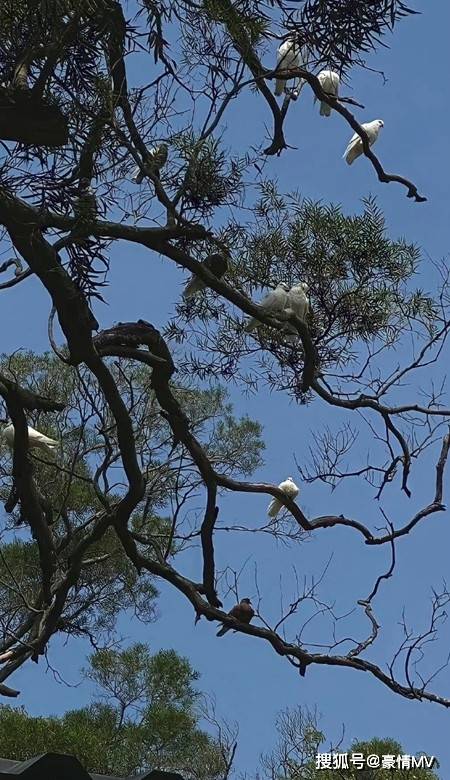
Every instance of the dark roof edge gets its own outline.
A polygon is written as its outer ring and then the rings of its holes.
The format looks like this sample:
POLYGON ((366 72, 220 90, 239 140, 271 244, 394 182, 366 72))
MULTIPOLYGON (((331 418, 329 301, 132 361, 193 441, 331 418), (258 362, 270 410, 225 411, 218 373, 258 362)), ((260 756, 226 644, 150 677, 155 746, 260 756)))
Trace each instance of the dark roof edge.
POLYGON ((46 753, 24 761, 19 761, 0 758, 0 780, 8 778, 12 780, 20 775, 26 780, 53 780, 54 773, 63 774, 65 780, 184 780, 183 776, 176 772, 157 770, 149 770, 138 776, 131 776, 127 778, 94 774, 88 773, 77 759, 70 755, 54 753, 46 753))

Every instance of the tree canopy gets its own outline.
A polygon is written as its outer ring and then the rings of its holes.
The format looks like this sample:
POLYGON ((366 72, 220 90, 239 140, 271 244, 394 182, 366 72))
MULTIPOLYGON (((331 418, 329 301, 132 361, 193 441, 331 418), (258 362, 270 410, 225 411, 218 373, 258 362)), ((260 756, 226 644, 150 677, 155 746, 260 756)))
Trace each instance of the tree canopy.
POLYGON ((95 683, 98 695, 92 703, 80 709, 66 712, 62 716, 32 717, 22 709, 0 706, 0 755, 23 761, 44 752, 56 752, 75 755, 88 771, 108 775, 127 776, 151 769, 175 769, 196 780, 211 780, 223 778, 227 764, 227 755, 224 741, 220 744, 199 727, 200 714, 199 701, 200 695, 195 686, 198 676, 186 659, 181 658, 173 651, 161 651, 152 655, 145 645, 136 644, 123 651, 109 650, 98 651, 91 656, 89 666, 85 671, 85 677, 95 683))
POLYGON ((4 418, 15 426, 13 450, 3 441, 0 490, 5 509, 1 534, 0 693, 13 698, 19 692, 5 682, 28 660, 39 661, 55 633, 85 635, 100 650, 122 610, 133 610, 139 619, 152 620, 159 579, 182 593, 197 618, 220 622, 269 644, 303 676, 311 664, 365 671, 402 697, 450 706, 450 700, 433 689, 435 673, 421 663, 446 613, 447 587, 433 593, 430 619, 423 629, 413 630, 404 618, 399 646, 388 660, 371 654, 382 630, 375 611, 376 597, 395 570, 397 545, 423 521, 444 510, 444 474, 450 445, 443 351, 448 331, 448 271, 440 266, 438 288, 426 293, 416 279, 422 255, 406 238, 391 235, 376 200, 368 197, 358 215, 285 189, 268 167, 280 155, 299 156, 285 130, 285 118, 299 111, 307 93, 328 104, 347 131, 361 136, 365 161, 375 176, 418 210, 426 196, 406 175, 386 172, 357 117, 362 103, 349 93, 334 97, 323 91, 316 73, 324 66, 334 68, 348 87, 353 67, 365 67, 367 54, 414 11, 398 0, 324 2, 307 0, 293 10, 287 1, 144 0, 127 4, 112 0, 15 0, 0 7, 0 90, 2 154, 0 167, 1 295, 33 278, 48 302, 48 354, 18 353, 1 358, 0 385, 4 418), (334 619, 333 606, 321 602, 318 581, 293 588, 276 620, 265 618, 262 599, 252 624, 239 622, 222 609, 225 596, 240 597, 238 575, 228 592, 215 562, 221 531, 261 533, 294 545, 343 528, 372 550, 385 548, 391 557, 366 596, 355 603, 355 622, 341 635, 314 636, 310 612, 334 619), (269 389, 285 394, 297 406, 310 406, 317 419, 310 461, 298 464, 302 484, 355 480, 382 503, 384 527, 332 507, 325 516, 305 511, 274 485, 250 480, 262 459, 262 430, 258 421, 236 418, 227 402, 226 383, 246 393, 269 389), (156 267, 156 260, 198 277, 205 288, 192 298, 180 296, 163 323, 152 321, 152 305, 129 322, 110 323, 102 302, 108 301, 111 257, 128 264, 137 246, 156 267), (222 524, 221 509, 225 493, 279 498, 285 510, 275 521, 222 524), (307 283, 311 308, 305 321, 289 308, 273 315, 255 302, 261 291, 281 283, 307 283), (297 92, 288 88, 281 103, 273 95, 276 47, 289 33, 304 48, 306 61, 288 76, 300 80, 297 92), (392 489, 411 496, 426 452, 434 456, 437 470, 426 495, 406 519, 392 519, 388 508, 392 489), (267 131, 251 126, 234 147, 226 128, 245 99, 264 111, 267 131), (31 448, 27 423, 60 442, 55 458, 31 448), (181 553, 195 543, 201 546, 202 563, 195 577, 185 576, 181 553), (205 262, 215 252, 227 259, 227 272, 218 278, 205 262), (335 427, 320 427, 320 409, 335 411, 335 427), (369 432, 370 444, 362 460, 357 444, 360 431, 369 432), (244 326, 251 316, 262 325, 248 334, 244 326))
POLYGON ((416 780, 436 780, 438 776, 433 769, 440 766, 434 757, 418 754, 414 755, 415 761, 424 766, 412 765, 412 756, 393 738, 373 738, 369 740, 352 740, 350 744, 345 744, 343 734, 337 745, 327 745, 325 735, 319 728, 319 720, 316 713, 298 707, 293 710, 286 709, 279 714, 276 725, 278 740, 274 750, 262 756, 260 772, 258 780, 295 780, 332 780, 336 778, 372 780, 387 780, 392 777, 402 780, 407 780, 412 777, 416 780), (335 769, 326 769, 326 763, 335 764, 335 769), (383 758, 385 763, 392 762, 390 768, 383 768, 383 758), (428 765, 434 763, 434 768, 428 765))
MULTIPOLYGON (((23 761, 39 753, 53 751, 74 754, 88 771, 128 776, 139 771, 153 768, 179 770, 186 778, 211 780, 234 777, 233 757, 239 741, 238 732, 219 720, 214 710, 209 709, 210 719, 216 730, 216 737, 209 736, 198 727, 199 712, 208 715, 208 707, 198 708, 200 695, 193 686, 197 678, 187 661, 170 650, 151 655, 145 645, 135 645, 124 651, 100 651, 91 656, 89 668, 84 675, 94 681, 103 697, 81 709, 67 712, 59 717, 31 717, 25 710, 6 706, 0 707, 0 753, 23 761)), ((394 739, 388 738, 352 741, 345 745, 343 734, 337 745, 327 744, 326 735, 320 730, 318 713, 298 708, 279 712, 275 725, 276 743, 271 751, 261 756, 259 766, 247 776, 262 780, 332 780, 337 777, 349 780, 389 780, 392 776, 398 780, 438 780, 435 770, 439 765, 434 756, 419 753, 412 756, 394 739), (336 769, 326 769, 326 762, 333 766, 333 756, 336 769), (383 768, 383 759, 385 764, 391 761, 391 768, 383 768)))

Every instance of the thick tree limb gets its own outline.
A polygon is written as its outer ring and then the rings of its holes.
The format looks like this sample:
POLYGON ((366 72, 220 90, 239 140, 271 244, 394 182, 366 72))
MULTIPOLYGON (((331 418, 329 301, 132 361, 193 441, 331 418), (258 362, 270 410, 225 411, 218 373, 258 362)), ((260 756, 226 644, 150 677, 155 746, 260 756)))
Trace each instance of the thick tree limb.
POLYGON ((36 394, 25 388, 23 388, 0 372, 0 394, 5 397, 10 393, 15 395, 22 408, 30 410, 55 411, 63 411, 66 404, 36 394))
POLYGON ((66 144, 68 140, 68 122, 58 107, 54 105, 50 105, 30 92, 18 89, 5 88, 0 86, 0 138, 9 141, 13 141, 36 146, 60 147, 66 144))
POLYGON ((147 345, 151 351, 160 360, 154 365, 151 381, 151 386, 177 441, 182 442, 187 448, 197 466, 207 488, 207 504, 201 532, 204 566, 203 583, 208 600, 215 606, 221 605, 215 590, 214 549, 212 539, 215 522, 217 518, 216 499, 217 482, 215 473, 202 447, 190 432, 188 419, 171 391, 169 384, 174 368, 173 363, 165 343, 157 330, 148 323, 139 320, 139 323, 121 323, 114 329, 110 329, 106 334, 100 333, 94 342, 102 352, 102 344, 107 343, 109 353, 113 352, 114 330, 116 330, 116 342, 119 346, 132 343, 136 344, 137 340, 147 345))
POLYGON ((140 554, 135 547, 133 562, 140 570, 144 569, 170 583, 186 596, 194 608, 197 615, 204 615, 208 621, 217 621, 231 627, 236 631, 264 640, 272 646, 276 653, 284 657, 297 660, 301 669, 314 664, 354 669, 359 671, 368 672, 394 692, 406 698, 437 703, 446 708, 450 708, 450 700, 412 685, 408 686, 402 684, 384 672, 376 664, 364 659, 345 656, 337 656, 307 653, 300 646, 287 642, 274 631, 251 624, 244 624, 231 617, 208 603, 201 597, 195 584, 175 571, 172 567, 159 561, 152 560, 140 554))
POLYGON ((72 363, 76 364, 82 362, 91 350, 91 331, 98 326, 83 296, 64 269, 55 250, 43 237, 40 228, 37 210, 0 189, 0 221, 7 229, 14 246, 27 262, 30 268, 39 278, 48 291, 57 310, 60 323, 68 344, 72 363))
POLYGON ((27 422, 22 407, 13 390, 9 390, 5 396, 5 402, 14 427, 13 475, 14 483, 20 501, 21 511, 26 520, 29 524, 38 546, 42 579, 42 589, 46 603, 50 604, 52 583, 57 567, 56 553, 52 533, 46 520, 39 494, 34 483, 32 465, 28 457, 28 450, 29 446, 27 422))

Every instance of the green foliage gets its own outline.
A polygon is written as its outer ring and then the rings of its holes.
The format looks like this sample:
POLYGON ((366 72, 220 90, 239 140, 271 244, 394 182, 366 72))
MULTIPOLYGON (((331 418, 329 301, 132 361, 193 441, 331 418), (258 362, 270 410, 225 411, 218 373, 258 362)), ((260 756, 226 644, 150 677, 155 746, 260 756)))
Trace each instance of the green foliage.
MULTIPOLYGON (((291 285, 303 280, 309 284, 310 309, 307 325, 317 350, 318 372, 360 362, 361 353, 365 348, 399 347, 406 334, 413 332, 423 337, 430 337, 437 329, 440 315, 438 306, 428 294, 413 284, 420 257, 419 249, 402 238, 394 239, 388 235, 385 218, 373 199, 364 200, 361 214, 346 216, 341 207, 302 199, 296 194, 282 195, 274 184, 269 181, 261 185, 250 224, 229 225, 224 228, 223 239, 234 248, 232 265, 227 274, 229 282, 257 302, 266 291, 282 280, 291 285)), ((243 332, 242 319, 231 314, 228 306, 216 296, 208 294, 188 305, 180 304, 177 319, 168 330, 171 337, 183 342, 186 329, 193 328, 195 335, 190 336, 192 351, 186 370, 202 379, 213 376, 241 382, 254 389, 264 376, 272 389, 285 390, 299 397, 303 365, 301 348, 287 344, 282 334, 263 326, 249 337, 243 332)))
POLYGON ((196 704, 199 694, 193 685, 199 677, 187 661, 172 651, 161 651, 152 655, 145 644, 137 644, 123 651, 105 650, 92 655, 85 676, 96 684, 98 693, 103 699, 81 709, 70 711, 58 717, 32 717, 23 710, 5 706, 0 706, 0 755, 19 760, 24 760, 42 752, 53 751, 76 755, 87 770, 103 774, 128 775, 152 768, 179 770, 194 780, 220 780, 224 770, 224 758, 217 742, 200 728, 196 704))
MULTIPOLYGON (((87 636, 93 643, 99 643, 114 632, 119 612, 131 609, 146 623, 155 618, 155 601, 158 592, 152 579, 149 575, 138 576, 135 569, 125 555, 113 531, 108 531, 101 540, 93 545, 85 558, 76 587, 71 591, 58 626, 60 632, 71 636, 87 636)), ((0 561, 0 596, 2 604, 2 627, 5 632, 15 634, 25 619, 27 604, 35 604, 40 590, 41 575, 36 543, 17 539, 10 543, 2 545, 0 561)), ((68 545, 61 557, 70 555, 71 546, 68 545)))
MULTIPOLYGON (((389 780, 393 777, 397 780, 437 780, 438 777, 433 769, 424 768, 402 769, 368 768, 360 769, 354 768, 339 770, 340 776, 348 780, 389 780)), ((409 755, 397 741, 389 738, 375 738, 365 741, 354 741, 348 749, 348 754, 361 754, 365 757, 370 756, 377 756, 381 759, 385 756, 396 756, 409 755)), ((324 780, 333 780, 336 776, 336 771, 318 770, 314 779, 324 778, 324 780)))
POLYGON ((136 644, 121 652, 114 650, 104 650, 95 654, 90 657, 90 669, 86 670, 86 676, 120 702, 133 702, 135 708, 139 701, 150 702, 159 708, 190 710, 197 694, 192 685, 198 680, 199 674, 193 671, 188 661, 180 657, 173 651, 162 651, 152 656, 145 644, 136 644))
POLYGON ((269 29, 269 19, 261 11, 256 4, 243 2, 239 3, 221 2, 221 0, 205 0, 204 7, 206 12, 210 18, 217 22, 224 24, 233 39, 237 40, 245 53, 247 57, 251 56, 251 47, 256 48, 269 29))
POLYGON ((202 140, 193 133, 189 132, 178 135, 172 140, 172 145, 178 152, 187 165, 183 185, 183 197, 182 202, 187 209, 193 209, 204 216, 212 213, 215 208, 230 203, 235 203, 243 189, 241 179, 245 161, 231 155, 229 151, 225 150, 219 140, 212 137, 202 140))
MULTIPOLYGON (((306 323, 309 339, 289 341, 271 326, 246 334, 238 295, 223 297, 208 289, 193 300, 179 302, 176 319, 163 330, 177 363, 171 389, 213 468, 224 474, 249 477, 262 462, 261 426, 248 418, 236 419, 219 382, 226 379, 254 391, 264 384, 306 403, 318 387, 303 385, 304 349, 313 353, 311 376, 331 391, 335 403, 376 391, 383 381, 375 360, 384 348, 401 349, 407 337, 415 344, 435 333, 440 315, 444 342, 448 329, 444 288, 441 313, 426 292, 413 286, 420 253, 414 245, 388 237, 384 217, 373 200, 366 200, 362 214, 348 217, 341 208, 283 194, 274 181, 264 179, 262 123, 274 134, 267 154, 284 151, 294 163, 292 141, 281 127, 289 101, 276 103, 270 74, 278 44, 288 30, 308 49, 308 67, 315 72, 325 65, 344 71, 374 48, 379 36, 410 11, 400 0, 326 2, 307 0, 293 11, 290 0, 208 0, 204 2, 145 0, 130 5, 114 0, 6 0, 0 7, 0 80, 13 111, 17 89, 60 107, 69 138, 49 154, 41 144, 7 143, 2 172, 2 257, 23 253, 37 282, 57 279, 52 295, 68 344, 78 341, 63 319, 67 303, 82 323, 83 307, 107 283, 109 243, 123 237, 187 269, 213 249, 218 238, 229 249, 230 268, 224 279, 238 292, 254 300, 279 281, 309 283, 311 305, 306 323), (237 155, 226 141, 227 109, 252 91, 265 111, 242 137, 237 155), (32 260, 48 240, 48 253, 60 263, 58 276, 43 273, 32 260), (29 243, 16 224, 28 203, 33 231, 29 243), (140 186, 130 176, 139 159, 154 171, 140 186), (165 152, 155 168, 149 150, 156 143, 165 152), (376 356, 361 369, 361 353, 376 356), (199 390, 196 380, 214 383, 199 390)), ((36 491, 51 531, 51 584, 65 606, 53 624, 60 600, 45 605, 34 523, 13 483, 11 453, 0 445, 0 498, 9 507, 1 529, 0 588, 2 633, 20 656, 42 630, 40 652, 45 650, 47 631, 87 637, 95 648, 111 639, 119 614, 128 609, 145 622, 153 618, 157 591, 144 565, 172 581, 166 564, 199 540, 200 522, 188 502, 205 492, 205 472, 178 439, 177 425, 155 400, 151 370, 121 357, 87 369, 93 346, 87 334, 77 369, 50 355, 17 354, 1 361, 1 371, 24 386, 67 405, 63 413, 29 413, 30 424, 62 442, 56 459, 35 451, 30 454, 36 491), (146 560, 139 576, 130 561, 136 551, 146 560), (123 413, 120 438, 116 422, 122 401, 131 423, 123 413), (102 390, 95 376, 109 379, 109 391, 102 390)), ((224 769, 216 747, 198 728, 194 673, 172 653, 152 657, 141 646, 121 653, 109 650, 93 658, 89 676, 105 690, 110 699, 59 719, 46 719, 49 734, 62 746, 66 737, 86 745, 85 763, 125 771, 151 765, 196 766, 197 778, 220 776, 224 769)), ((415 429, 406 435, 400 413, 398 435, 382 411, 385 441, 370 422, 376 448, 383 442, 393 465, 385 470, 386 482, 402 462, 406 492, 407 448, 412 441, 414 459, 436 433, 429 424, 429 438, 418 442, 415 429)), ((321 736, 310 722, 296 764, 312 778, 311 751, 321 736)), ((24 728, 36 729, 34 750, 43 731, 39 719, 24 719, 24 728)), ((134 354, 121 344, 116 356, 134 354)), ((271 523, 269 533, 281 536, 279 526, 271 523)), ((28 276, 19 273, 4 289, 28 276)), ((12 713, 10 734, 18 733, 12 713)), ((141 352, 142 365, 153 358, 141 352)))
MULTIPOLYGON (((290 282, 298 278, 307 280, 312 292, 312 306, 315 331, 326 330, 327 342, 334 338, 348 347, 357 339, 386 338, 398 336, 407 325, 408 319, 414 316, 429 316, 433 314, 431 299, 416 290, 412 293, 407 287, 416 270, 420 255, 419 250, 402 239, 392 240, 387 236, 384 216, 373 200, 365 200, 362 215, 346 216, 338 206, 329 206, 305 200, 278 201, 278 211, 269 213, 265 193, 256 209, 263 217, 261 228, 254 231, 248 250, 246 264, 250 271, 249 276, 263 286, 278 277, 290 282)), ((273 204, 273 193, 269 201, 273 204)))
MULTIPOLYGON (((58 548, 58 565, 63 571, 73 551, 89 531, 102 507, 116 505, 124 493, 119 471, 116 467, 114 483, 106 474, 105 467, 114 466, 118 459, 117 433, 111 415, 96 384, 86 371, 69 367, 50 354, 42 355, 21 352, 0 362, 0 370, 10 378, 40 394, 66 401, 64 413, 29 414, 30 425, 62 442, 56 460, 40 450, 31 450, 36 485, 51 509, 52 529, 58 548)), ((124 361, 111 367, 120 392, 130 411, 136 433, 136 446, 148 486, 144 497, 130 519, 140 550, 165 560, 183 550, 182 532, 184 517, 179 517, 176 539, 172 532, 172 512, 202 485, 190 457, 181 445, 173 446, 169 425, 161 415, 150 387, 149 370, 124 361)), ((114 632, 118 614, 128 609, 145 622, 154 620, 157 591, 152 577, 144 572, 139 576, 113 530, 109 530, 86 549, 76 586, 71 589, 57 630, 69 635, 86 636, 97 646, 114 632)), ((223 388, 215 387, 206 390, 177 386, 173 389, 189 416, 192 432, 201 439, 216 468, 227 473, 249 475, 260 465, 263 446, 260 426, 247 418, 235 419, 223 388)), ((41 575, 36 542, 26 536, 27 520, 16 506, 3 521, 9 535, 3 536, 0 560, 0 599, 2 603, 2 626, 5 633, 18 631, 26 623, 27 605, 40 604, 41 575)), ((0 440, 0 498, 7 502, 12 486, 10 451, 0 440)))
POLYGON ((437 780, 438 777, 433 769, 424 768, 404 769, 386 769, 379 767, 371 769, 366 766, 362 769, 352 762, 351 755, 378 756, 380 760, 385 756, 396 756, 411 755, 393 738, 373 738, 365 741, 355 740, 348 747, 341 743, 333 747, 326 741, 325 736, 317 727, 317 715, 298 707, 293 710, 284 710, 278 717, 276 724, 278 743, 272 752, 262 757, 261 764, 262 773, 257 775, 258 780, 321 780, 334 780, 338 777, 348 780, 388 780, 393 777, 399 780, 437 780), (349 768, 329 770, 317 767, 317 757, 318 753, 327 754, 347 754, 349 768))

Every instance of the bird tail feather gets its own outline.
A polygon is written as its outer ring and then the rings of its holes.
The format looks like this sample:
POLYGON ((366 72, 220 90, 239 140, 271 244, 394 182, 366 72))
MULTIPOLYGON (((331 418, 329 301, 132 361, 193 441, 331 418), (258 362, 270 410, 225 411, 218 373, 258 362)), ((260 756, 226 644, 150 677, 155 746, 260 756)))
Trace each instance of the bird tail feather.
POLYGON ((331 114, 331 108, 327 103, 323 102, 321 102, 320 111, 320 115, 329 117, 331 114))
POLYGON ((349 145, 347 148, 343 157, 346 161, 348 165, 351 165, 357 157, 361 154, 361 150, 357 144, 349 145))
POLYGON ((273 498, 270 503, 268 509, 268 516, 271 518, 276 518, 282 506, 277 498, 273 498))
POLYGON ((282 95, 285 87, 286 81, 285 79, 278 79, 276 80, 275 93, 274 91, 275 96, 279 96, 282 95))
POLYGON ((229 627, 223 626, 222 627, 216 634, 217 637, 221 637, 225 635, 230 629, 229 627))

